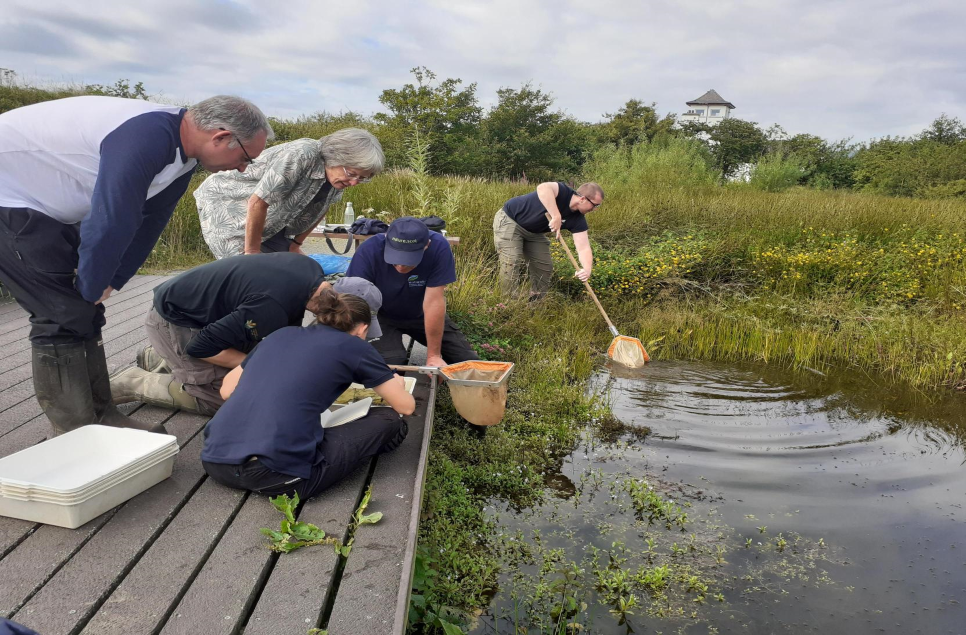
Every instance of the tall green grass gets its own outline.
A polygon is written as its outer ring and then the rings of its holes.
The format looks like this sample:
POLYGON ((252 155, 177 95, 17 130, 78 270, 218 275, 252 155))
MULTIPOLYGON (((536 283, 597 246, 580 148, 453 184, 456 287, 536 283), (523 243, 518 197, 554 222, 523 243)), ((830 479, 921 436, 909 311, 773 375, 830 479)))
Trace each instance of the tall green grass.
MULTIPOLYGON (((627 316, 624 328, 637 329, 645 341, 661 339, 653 351, 658 358, 678 356, 723 359, 766 359, 793 366, 857 367, 921 387, 954 386, 966 381, 960 361, 966 357, 958 342, 966 342, 966 327, 960 327, 966 306, 966 203, 955 199, 925 200, 795 188, 777 193, 719 186, 697 148, 677 139, 598 154, 587 177, 601 183, 606 193, 604 205, 588 217, 599 266, 592 281, 615 314, 627 316), (838 321, 836 329, 826 332, 807 317, 828 314, 838 321), (874 348, 854 344, 865 336, 878 343, 874 348), (904 341, 914 335, 917 345, 911 351, 904 341), (660 323, 646 318, 661 314, 660 323), (678 329, 691 334, 679 339, 678 329)), ((438 212, 447 219, 449 233, 462 239, 456 253, 464 274, 472 273, 472 284, 451 288, 453 306, 496 298, 496 258, 491 229, 493 214, 511 197, 532 191, 536 184, 477 179, 431 177, 408 170, 395 170, 345 192, 359 213, 380 214, 385 218, 438 212), (458 205, 451 205, 454 190, 459 192, 458 205)), ((192 196, 183 198, 148 265, 156 269, 179 268, 211 259, 200 233, 192 196)), ((558 257, 558 289, 579 305, 584 301, 580 286, 570 278, 570 263, 558 257)), ((601 326, 592 313, 586 316, 592 329, 601 326)))

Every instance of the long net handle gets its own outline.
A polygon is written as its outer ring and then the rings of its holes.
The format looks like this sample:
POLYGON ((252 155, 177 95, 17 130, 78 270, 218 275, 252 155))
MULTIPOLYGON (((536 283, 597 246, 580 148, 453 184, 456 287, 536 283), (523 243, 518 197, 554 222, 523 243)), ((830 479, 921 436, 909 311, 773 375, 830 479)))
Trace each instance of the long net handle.
MULTIPOLYGON (((612 334, 618 336, 618 331, 608 316, 606 312, 592 288, 587 281, 582 281, 585 288, 604 318, 612 334)), ((563 238, 559 230, 556 235, 566 254, 576 271, 582 269, 570 250, 569 246, 563 238)))

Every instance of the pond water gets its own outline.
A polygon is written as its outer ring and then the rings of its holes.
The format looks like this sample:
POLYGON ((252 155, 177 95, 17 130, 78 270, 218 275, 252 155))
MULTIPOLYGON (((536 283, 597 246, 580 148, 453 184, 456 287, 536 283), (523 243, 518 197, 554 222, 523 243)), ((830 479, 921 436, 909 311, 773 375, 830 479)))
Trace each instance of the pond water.
POLYGON ((765 367, 683 363, 650 363, 639 377, 596 376, 591 386, 609 395, 616 422, 594 426, 553 477, 554 495, 538 508, 516 511, 496 502, 487 509, 499 529, 504 569, 491 608, 474 623, 472 633, 574 632, 616 634, 630 632, 745 633, 966 633, 966 454, 966 399, 957 394, 929 395, 903 393, 860 376, 804 376, 765 367))

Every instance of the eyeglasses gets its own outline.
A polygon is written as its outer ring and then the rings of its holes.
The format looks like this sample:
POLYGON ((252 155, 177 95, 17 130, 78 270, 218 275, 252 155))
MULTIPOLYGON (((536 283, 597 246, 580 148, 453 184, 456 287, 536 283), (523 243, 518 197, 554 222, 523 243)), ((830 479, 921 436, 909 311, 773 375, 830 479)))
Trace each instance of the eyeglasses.
POLYGON ((347 180, 354 180, 358 184, 362 184, 371 182, 372 178, 370 177, 364 177, 357 175, 352 174, 348 172, 344 166, 342 166, 347 180))
MULTIPOLYGON (((238 144, 241 148, 244 154, 247 164, 251 164, 254 160, 249 154, 240 139, 234 133, 229 131, 232 137, 238 144)), ((227 129, 223 128, 219 128, 219 130, 228 131, 227 129)))
POLYGON ((592 211, 601 205, 603 203, 594 203, 589 197, 585 195, 581 195, 582 198, 591 203, 592 207, 591 206, 591 211, 592 211))

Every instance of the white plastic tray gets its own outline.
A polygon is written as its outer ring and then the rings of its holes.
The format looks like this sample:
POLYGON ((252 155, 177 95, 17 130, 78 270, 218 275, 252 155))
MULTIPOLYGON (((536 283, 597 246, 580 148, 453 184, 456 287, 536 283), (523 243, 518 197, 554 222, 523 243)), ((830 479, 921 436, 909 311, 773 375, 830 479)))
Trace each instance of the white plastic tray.
MULTIPOLYGON (((174 460, 174 455, 165 460, 129 478, 81 503, 67 505, 49 502, 31 501, 23 501, 0 497, 0 515, 73 529, 79 527, 112 508, 126 501, 171 476, 174 460)), ((68 435, 62 435, 58 439, 68 435)))
POLYGON ((27 489, 34 488, 62 494, 75 493, 127 468, 176 442, 176 437, 137 430, 95 425, 87 425, 16 453, 0 460, 0 480, 3 484, 27 489))
POLYGON ((86 497, 90 493, 150 467, 178 453, 179 449, 176 443, 171 447, 167 447, 112 473, 78 488, 73 488, 65 491, 51 490, 37 486, 23 487, 25 486, 0 481, 0 496, 20 497, 43 496, 58 500, 74 500, 80 497, 86 497))
POLYGON ((50 502, 61 504, 74 504, 83 502, 119 483, 157 465, 178 453, 177 446, 173 451, 169 451, 160 456, 141 462, 136 466, 119 472, 77 492, 65 494, 36 489, 23 489, 4 486, 0 486, 0 496, 17 500, 32 501, 32 500, 50 502))

